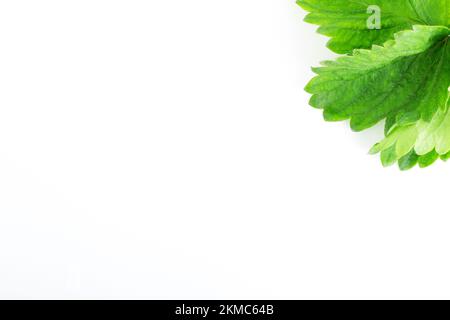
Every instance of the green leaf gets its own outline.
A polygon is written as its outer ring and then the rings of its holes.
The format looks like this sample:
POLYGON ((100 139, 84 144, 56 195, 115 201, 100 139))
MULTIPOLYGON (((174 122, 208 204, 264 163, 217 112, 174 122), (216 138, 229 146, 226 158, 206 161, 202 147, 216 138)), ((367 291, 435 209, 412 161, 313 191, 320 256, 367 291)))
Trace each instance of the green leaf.
POLYGON ((318 75, 308 83, 305 90, 313 95, 310 100, 311 106, 322 109, 326 121, 350 120, 350 127, 357 132, 366 129, 385 119, 385 138, 369 150, 372 154, 381 153, 382 165, 387 166, 398 161, 399 168, 406 171, 417 164, 421 167, 429 166, 439 158, 443 160, 450 159, 450 97, 450 0, 297 0, 298 4, 309 12, 304 21, 319 25, 318 32, 330 37, 329 48, 338 53, 349 54, 338 58, 334 61, 323 62, 321 67, 312 69, 318 75))
POLYGON ((408 170, 412 168, 417 164, 419 157, 415 152, 414 150, 411 150, 409 153, 402 157, 398 160, 398 164, 399 168, 403 171, 408 170))
POLYGON ((328 44, 329 48, 337 53, 351 53, 353 49, 362 48, 369 48, 375 44, 380 45, 392 38, 394 34, 402 30, 411 29, 413 25, 427 25, 450 26, 450 5, 447 0, 329 0, 300 0, 296 3, 309 12, 304 21, 320 26, 318 32, 331 38, 328 44), (379 8, 380 23, 380 29, 368 29, 368 22, 374 13, 372 8, 379 8))
MULTIPOLYGON (((399 0, 401 2, 409 2, 415 11, 422 21, 429 25, 433 25, 450 26, 450 4, 448 0, 399 0)), ((394 3, 399 1, 398 0, 390 1, 394 3)))
POLYGON ((395 148, 395 145, 393 145, 388 148, 382 151, 381 154, 381 159, 382 165, 386 167, 394 164, 397 160, 395 148))
POLYGON ((396 117, 390 116, 390 117, 388 116, 385 123, 384 130, 385 135, 387 135, 394 126, 396 123, 396 117))
POLYGON ((438 158, 439 157, 438 153, 433 150, 434 151, 431 151, 425 155, 419 157, 418 162, 419 166, 422 168, 428 167, 429 166, 433 164, 438 158))
POLYGON ((448 159, 450 155, 450 101, 444 110, 438 110, 433 118, 430 122, 420 120, 415 123, 402 126, 396 124, 386 137, 379 143, 374 146, 371 150, 372 155, 381 151, 382 162, 386 156, 382 153, 390 153, 390 160, 391 164, 398 160, 400 168, 409 166, 404 163, 410 163, 413 154, 419 156, 419 164, 423 167, 434 162, 439 157, 444 160, 448 159), (434 159, 432 162, 428 159, 434 159))
POLYGON ((449 152, 445 154, 440 156, 441 160, 446 161, 449 159, 450 159, 450 152, 449 152))
POLYGON ((310 101, 311 106, 324 110, 324 118, 329 121, 337 121, 349 119, 353 130, 358 131, 368 128, 386 118, 418 114, 420 118, 426 121, 430 121, 437 110, 445 108, 448 97, 448 90, 450 82, 450 47, 449 42, 450 28, 438 26, 414 26, 413 30, 402 31, 395 35, 395 40, 388 41, 382 46, 373 46, 371 50, 362 49, 354 51, 354 55, 340 57, 335 61, 327 61, 322 63, 322 67, 312 69, 319 75, 310 81, 305 90, 313 95, 310 101))

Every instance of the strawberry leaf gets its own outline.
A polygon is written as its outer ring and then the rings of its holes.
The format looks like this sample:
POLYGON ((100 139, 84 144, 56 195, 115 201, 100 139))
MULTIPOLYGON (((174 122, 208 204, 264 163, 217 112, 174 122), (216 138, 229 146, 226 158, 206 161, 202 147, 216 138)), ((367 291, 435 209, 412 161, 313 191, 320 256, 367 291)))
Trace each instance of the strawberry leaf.
POLYGON ((320 26, 318 32, 331 38, 327 46, 336 53, 351 53, 354 48, 369 48, 375 44, 380 45, 392 38, 395 33, 404 30, 411 29, 413 25, 427 25, 450 26, 450 5, 448 0, 333 0, 298 0, 297 2, 301 7, 310 12, 304 21, 320 26), (371 29, 367 27, 371 14, 380 14, 380 20, 381 24, 379 29, 371 29))
POLYGON ((432 120, 428 122, 420 120, 412 124, 404 125, 395 125, 383 140, 371 149, 372 154, 381 152, 382 162, 385 166, 393 164, 398 161, 401 169, 410 169, 409 162, 417 156, 421 167, 426 166, 431 160, 435 161, 439 156, 445 161, 450 154, 450 101, 444 110, 438 110, 432 120), (390 155, 390 162, 385 161, 386 154, 390 155))
POLYGON ((450 74, 450 2, 446 0, 299 0, 298 4, 310 12, 305 21, 320 25, 319 32, 331 37, 328 46, 337 53, 349 53, 349 55, 339 57, 334 61, 324 61, 321 66, 312 70, 317 74, 304 89, 312 95, 310 102, 312 106, 323 110, 325 120, 330 121, 350 120, 350 125, 353 130, 362 131, 385 119, 385 138, 371 149, 371 153, 380 153, 382 164, 386 167, 397 162, 401 170, 408 170, 417 164, 421 167, 427 167, 439 158, 445 161, 450 159, 450 104, 449 100, 450 74), (376 28, 368 23, 372 21, 380 24, 376 28), (371 12, 379 17, 367 17, 371 12))
POLYGON ((318 74, 304 89, 313 95, 310 101, 311 105, 317 108, 324 109, 324 116, 326 120, 333 121, 351 119, 351 126, 356 132, 370 127, 387 117, 415 116, 430 121, 437 109, 445 107, 448 97, 448 89, 450 81, 450 47, 448 39, 450 31, 447 27, 415 26, 413 30, 404 31, 395 35, 395 39, 386 43, 383 47, 375 46, 370 50, 363 49, 354 51, 354 55, 341 57, 334 61, 325 61, 322 67, 312 69, 318 74))

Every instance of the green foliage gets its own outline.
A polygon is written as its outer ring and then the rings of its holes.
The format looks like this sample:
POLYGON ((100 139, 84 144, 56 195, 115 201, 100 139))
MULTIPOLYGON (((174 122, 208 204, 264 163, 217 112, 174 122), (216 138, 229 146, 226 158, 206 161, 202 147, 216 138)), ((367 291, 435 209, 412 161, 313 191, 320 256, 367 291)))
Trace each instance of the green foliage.
POLYGON ((408 170, 417 164, 421 167, 429 166, 439 158, 446 160, 450 157, 450 115, 449 108, 450 64, 450 0, 301 0, 297 3, 309 12, 305 21, 320 25, 319 32, 332 38, 328 44, 330 49, 338 53, 348 54, 331 61, 323 62, 321 66, 312 70, 317 74, 304 89, 312 95, 310 102, 312 106, 323 110, 325 120, 330 121, 350 120, 351 129, 361 131, 385 120, 385 139, 372 148, 371 153, 380 153, 383 165, 388 166, 397 162, 401 170, 408 170), (369 29, 367 22, 374 4, 379 11, 381 24, 379 29, 369 29))

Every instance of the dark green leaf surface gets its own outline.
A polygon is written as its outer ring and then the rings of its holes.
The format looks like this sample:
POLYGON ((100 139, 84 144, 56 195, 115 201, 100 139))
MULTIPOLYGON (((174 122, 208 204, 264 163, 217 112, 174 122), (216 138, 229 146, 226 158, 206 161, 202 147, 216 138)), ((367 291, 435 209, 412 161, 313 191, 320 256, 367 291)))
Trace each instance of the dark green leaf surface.
POLYGON ((448 97, 448 90, 450 79, 450 48, 448 38, 450 31, 447 27, 414 26, 414 30, 397 33, 395 39, 386 43, 383 47, 375 46, 370 50, 355 50, 354 55, 341 57, 334 61, 323 62, 323 67, 313 69, 318 75, 304 89, 313 95, 310 102, 316 108, 324 109, 324 116, 326 120, 333 121, 351 119, 351 126, 356 132, 370 127, 387 117, 397 117, 408 113, 410 117, 415 115, 429 121, 438 108, 444 108, 448 97))

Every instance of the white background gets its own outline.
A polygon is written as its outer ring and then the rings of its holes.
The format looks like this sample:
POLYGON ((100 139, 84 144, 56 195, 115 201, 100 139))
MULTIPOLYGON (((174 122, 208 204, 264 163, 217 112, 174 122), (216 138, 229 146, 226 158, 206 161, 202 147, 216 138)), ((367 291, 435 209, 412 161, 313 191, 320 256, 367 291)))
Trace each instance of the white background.
POLYGON ((450 211, 448 205, 450 164, 439 163, 428 169, 400 173, 396 167, 382 169, 378 158, 366 152, 381 135, 381 126, 366 133, 353 134, 346 123, 324 123, 321 112, 310 107, 303 88, 312 75, 310 67, 333 56, 325 47, 326 39, 315 33, 315 27, 302 22, 305 13, 291 0, 183 0, 161 1, 77 0, 1 1, 0 13, 0 298, 184 298, 284 299, 345 298, 450 298, 450 211))

